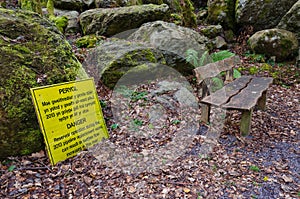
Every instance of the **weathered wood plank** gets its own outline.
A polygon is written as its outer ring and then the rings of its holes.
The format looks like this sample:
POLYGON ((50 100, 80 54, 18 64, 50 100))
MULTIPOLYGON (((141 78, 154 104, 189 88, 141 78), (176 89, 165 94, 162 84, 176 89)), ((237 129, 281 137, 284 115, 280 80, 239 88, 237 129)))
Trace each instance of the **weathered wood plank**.
POLYGON ((216 62, 208 64, 198 67, 193 70, 195 75, 197 79, 199 84, 205 79, 214 77, 218 75, 218 74, 222 72, 227 71, 233 68, 233 66, 239 63, 240 63, 240 59, 238 56, 235 56, 216 62))
POLYGON ((202 104, 201 107, 201 121, 205 123, 211 122, 210 121, 210 105, 202 104))
POLYGON ((262 95, 258 100, 257 105, 258 109, 265 111, 266 109, 266 104, 267 94, 267 90, 263 92, 262 95))
POLYGON ((216 106, 221 106, 221 105, 226 103, 232 96, 237 94, 238 93, 249 83, 252 78, 253 77, 247 76, 242 76, 234 81, 226 85, 226 86, 219 90, 214 93, 212 93, 208 96, 201 100, 201 104, 202 103, 210 104, 216 106))
POLYGON ((244 136, 248 135, 251 129, 251 121, 253 110, 253 108, 249 109, 251 110, 242 110, 242 114, 240 124, 240 131, 243 136, 244 136))
POLYGON ((253 77, 249 84, 239 93, 231 98, 229 102, 221 106, 224 108, 229 109, 251 110, 250 109, 255 106, 258 100, 262 96, 263 92, 267 90, 273 80, 272 78, 258 77, 253 77))

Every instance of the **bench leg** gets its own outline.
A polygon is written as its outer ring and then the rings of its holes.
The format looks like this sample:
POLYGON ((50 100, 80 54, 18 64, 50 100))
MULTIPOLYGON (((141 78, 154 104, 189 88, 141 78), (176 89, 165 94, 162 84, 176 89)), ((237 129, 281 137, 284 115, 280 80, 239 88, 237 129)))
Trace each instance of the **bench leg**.
POLYGON ((205 104, 201 104, 201 121, 205 123, 209 123, 210 121, 210 105, 205 104))
POLYGON ((259 109, 265 111, 266 109, 266 105, 267 91, 264 91, 262 94, 262 95, 259 99, 257 103, 258 110, 259 109))
POLYGON ((251 127, 251 119, 253 111, 253 108, 249 109, 251 110, 243 110, 242 113, 240 125, 240 130, 243 136, 247 136, 249 134, 251 127))

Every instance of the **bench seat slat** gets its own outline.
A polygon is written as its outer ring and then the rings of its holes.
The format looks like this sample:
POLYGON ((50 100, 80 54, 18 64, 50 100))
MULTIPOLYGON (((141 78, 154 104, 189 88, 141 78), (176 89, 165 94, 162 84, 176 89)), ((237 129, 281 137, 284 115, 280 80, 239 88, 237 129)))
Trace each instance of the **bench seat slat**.
POLYGON ((216 106, 222 106, 220 105, 227 103, 231 96, 235 95, 249 83, 252 78, 253 77, 247 76, 242 76, 234 81, 226 85, 226 86, 212 94, 208 96, 201 100, 201 104, 202 103, 210 104, 216 106))
POLYGON ((249 110, 255 106, 258 100, 262 95, 264 91, 266 91, 274 79, 270 78, 262 77, 255 78, 257 77, 253 77, 249 84, 239 93, 231 98, 229 102, 221 106, 224 108, 228 109, 232 109, 249 110))

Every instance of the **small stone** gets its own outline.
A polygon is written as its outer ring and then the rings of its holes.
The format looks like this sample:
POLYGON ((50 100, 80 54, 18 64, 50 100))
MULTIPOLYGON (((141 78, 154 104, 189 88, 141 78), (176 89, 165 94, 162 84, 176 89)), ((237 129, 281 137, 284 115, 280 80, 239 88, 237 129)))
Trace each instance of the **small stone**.
POLYGON ((135 193, 136 191, 135 187, 134 186, 130 186, 128 189, 128 192, 131 193, 135 193))

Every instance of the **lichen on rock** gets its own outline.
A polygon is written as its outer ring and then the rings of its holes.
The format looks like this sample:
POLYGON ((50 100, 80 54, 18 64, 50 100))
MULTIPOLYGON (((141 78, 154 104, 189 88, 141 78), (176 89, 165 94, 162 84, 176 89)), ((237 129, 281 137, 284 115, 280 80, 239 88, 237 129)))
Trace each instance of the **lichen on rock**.
POLYGON ((145 5, 140 5, 124 7, 116 8, 110 8, 102 9, 104 8, 92 9, 82 13, 79 17, 81 27, 84 35, 97 33, 98 35, 111 36, 124 31, 140 27, 142 24, 150 21, 161 20, 169 17, 169 8, 166 4, 158 5, 149 4, 145 5))
POLYGON ((235 13, 235 18, 238 25, 246 26, 249 25, 253 26, 255 31, 272 28, 276 26, 285 14, 298 0, 263 0, 265 1, 259 0, 236 0, 235 13))
POLYGON ((252 50, 253 51, 258 54, 263 54, 269 57, 275 56, 276 57, 276 61, 283 61, 289 58, 291 58, 295 57, 299 48, 298 41, 296 35, 289 31, 281 29, 277 29, 275 28, 273 29, 269 29, 256 32, 256 33, 249 38, 248 43, 249 46, 252 50))
POLYGON ((234 1, 222 0, 209 0, 207 4, 208 6, 208 16, 207 18, 208 22, 215 24, 221 24, 224 28, 225 29, 234 29, 235 27, 235 6, 234 1))
POLYGON ((52 23, 35 13, 18 10, 18 11, 9 10, 0 8, 0 100, 0 159, 14 155, 24 155, 41 149, 44 147, 42 134, 40 132, 30 93, 30 88, 74 80, 78 77, 79 71, 82 77, 87 77, 80 64, 72 52, 71 46, 67 42, 64 37, 52 23))
POLYGON ((279 28, 287 30, 292 32, 296 34, 299 42, 300 42, 300 1, 297 1, 292 7, 283 17, 277 26, 277 28, 279 28))
POLYGON ((166 60, 166 64, 184 75, 190 75, 195 66, 192 65, 186 62, 186 54, 187 50, 192 49, 199 53, 200 56, 206 51, 208 50, 208 46, 211 45, 211 41, 208 38, 189 28, 184 27, 173 24, 175 23, 170 23, 162 21, 156 21, 143 24, 140 28, 131 34, 128 38, 130 40, 139 41, 148 43, 162 52, 166 60))
POLYGON ((104 41, 103 43, 92 50, 83 64, 83 66, 89 75, 93 77, 96 82, 101 81, 110 88, 113 88, 120 78, 127 72, 134 67, 150 63, 165 64, 165 59, 160 51, 152 47, 139 42, 132 42, 124 40, 114 39, 116 40, 112 40, 104 41))

